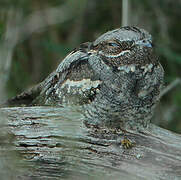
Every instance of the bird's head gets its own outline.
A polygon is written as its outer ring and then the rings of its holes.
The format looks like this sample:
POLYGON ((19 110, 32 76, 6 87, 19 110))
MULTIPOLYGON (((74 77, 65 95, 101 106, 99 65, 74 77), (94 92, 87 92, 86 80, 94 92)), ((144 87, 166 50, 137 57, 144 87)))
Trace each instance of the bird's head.
POLYGON ((118 68, 123 65, 129 65, 134 64, 139 65, 139 64, 143 65, 151 63, 153 63, 157 60, 156 57, 153 57, 152 46, 152 38, 150 34, 146 31, 142 29, 140 29, 136 27, 123 27, 112 31, 110 31, 102 35, 97 39, 94 41, 90 47, 90 54, 96 54, 96 55, 101 57, 106 64, 111 66, 115 68, 118 68))

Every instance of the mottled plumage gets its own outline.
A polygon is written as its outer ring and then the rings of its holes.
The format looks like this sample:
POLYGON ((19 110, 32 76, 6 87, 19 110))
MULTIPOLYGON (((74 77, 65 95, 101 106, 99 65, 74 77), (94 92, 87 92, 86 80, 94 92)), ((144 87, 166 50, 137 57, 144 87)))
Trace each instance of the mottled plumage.
POLYGON ((42 83, 42 90, 39 97, 33 102, 39 102, 45 104, 65 105, 68 104, 78 104, 83 105, 83 113, 85 117, 85 124, 88 125, 115 127, 123 129, 138 129, 138 130, 147 126, 153 114, 155 106, 159 100, 160 91, 163 83, 164 73, 163 69, 153 51, 151 35, 144 30, 136 27, 124 27, 106 33, 101 36, 92 43, 90 42, 80 45, 80 47, 71 52, 60 64, 56 70, 42 83))

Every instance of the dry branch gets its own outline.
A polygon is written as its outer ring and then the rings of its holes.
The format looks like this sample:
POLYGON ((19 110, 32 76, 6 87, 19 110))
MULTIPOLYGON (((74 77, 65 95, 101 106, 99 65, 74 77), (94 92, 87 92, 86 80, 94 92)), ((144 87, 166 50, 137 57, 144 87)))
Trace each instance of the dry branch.
POLYGON ((73 179, 101 179, 131 179, 179 179, 181 176, 181 136, 155 126, 151 124, 150 128, 141 133, 130 132, 125 135, 136 145, 131 149, 123 149, 120 142, 122 138, 122 132, 93 132, 83 126, 81 114, 77 111, 78 107, 65 108, 45 107, 16 107, 14 108, 4 108, 0 110, 7 115, 9 120, 7 128, 12 135, 12 141, 14 145, 11 149, 12 153, 14 149, 21 154, 18 167, 20 168, 16 171, 16 177, 14 174, 14 179, 22 178, 24 180, 33 178, 44 179, 58 179, 62 178, 73 179))

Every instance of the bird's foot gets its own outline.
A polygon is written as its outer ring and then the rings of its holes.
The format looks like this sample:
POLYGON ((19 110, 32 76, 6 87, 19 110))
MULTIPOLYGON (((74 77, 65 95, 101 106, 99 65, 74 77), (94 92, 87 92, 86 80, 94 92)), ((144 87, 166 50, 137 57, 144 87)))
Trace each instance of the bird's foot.
POLYGON ((129 140, 129 139, 125 137, 123 138, 125 139, 121 140, 121 144, 124 149, 131 149, 134 145, 134 143, 129 140))

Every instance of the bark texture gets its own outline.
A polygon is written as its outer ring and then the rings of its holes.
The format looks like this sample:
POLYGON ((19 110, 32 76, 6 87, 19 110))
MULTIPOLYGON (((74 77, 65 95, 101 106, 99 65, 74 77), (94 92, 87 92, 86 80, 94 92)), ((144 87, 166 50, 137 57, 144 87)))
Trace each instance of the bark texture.
POLYGON ((2 108, 1 110, 8 118, 8 124, 2 129, 6 129, 11 135, 12 146, 7 149, 11 152, 16 151, 19 155, 18 167, 13 179, 88 179, 156 179, 177 179, 181 178, 181 136, 168 131, 151 124, 149 128, 142 133, 132 132, 127 132, 126 137, 136 144, 130 149, 124 149, 120 142, 124 135, 120 132, 112 132, 104 130, 93 131, 85 127, 82 122, 82 116, 79 111, 79 107, 60 108, 50 107, 35 107, 24 107, 2 108))

